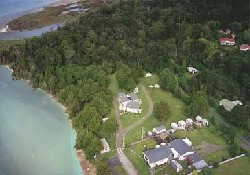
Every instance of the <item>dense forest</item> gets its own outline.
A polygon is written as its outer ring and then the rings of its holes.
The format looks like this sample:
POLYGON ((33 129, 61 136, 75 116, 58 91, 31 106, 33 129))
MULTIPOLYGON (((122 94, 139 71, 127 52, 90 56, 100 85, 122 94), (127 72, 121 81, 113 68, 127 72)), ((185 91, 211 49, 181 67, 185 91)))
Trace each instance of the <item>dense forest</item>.
POLYGON ((121 1, 117 4, 105 5, 97 10, 91 11, 81 16, 78 21, 70 23, 56 31, 45 34, 41 37, 37 37, 27 40, 24 45, 17 46, 1 51, 0 60, 2 64, 10 64, 14 68, 16 77, 30 79, 34 87, 40 87, 56 95, 59 101, 68 106, 69 114, 78 133, 76 148, 84 148, 88 159, 92 159, 95 154, 101 149, 99 139, 103 137, 109 137, 117 130, 116 120, 109 120, 103 123, 101 119, 110 115, 113 95, 108 88, 110 82, 108 75, 116 73, 116 77, 120 88, 129 91, 138 83, 138 78, 142 76, 144 71, 149 71, 159 75, 161 88, 171 92, 186 103, 188 107, 188 115, 192 116, 206 112, 210 106, 218 108, 218 101, 223 98, 231 100, 237 99, 242 101, 244 105, 235 109, 231 114, 226 114, 228 121, 237 127, 242 127, 250 130, 250 120, 249 116, 250 104, 250 51, 240 51, 238 46, 244 43, 250 43, 250 32, 248 21, 249 4, 246 0, 235 1, 231 0, 206 0, 202 1, 194 0, 140 0, 125 2, 121 1), (236 46, 220 46, 218 39, 225 36, 217 30, 229 28, 236 36, 236 46), (190 78, 185 75, 187 66, 195 66, 200 72, 190 78))

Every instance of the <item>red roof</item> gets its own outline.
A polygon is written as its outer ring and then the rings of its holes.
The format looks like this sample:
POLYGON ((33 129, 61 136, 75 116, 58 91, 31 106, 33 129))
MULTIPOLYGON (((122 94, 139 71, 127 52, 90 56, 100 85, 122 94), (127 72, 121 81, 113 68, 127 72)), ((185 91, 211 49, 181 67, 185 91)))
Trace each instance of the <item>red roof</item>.
POLYGON ((234 42, 236 41, 232 38, 220 38, 219 40, 221 43, 226 42, 234 42))
POLYGON ((240 46, 240 50, 250 50, 250 46, 247 44, 243 44, 240 46))

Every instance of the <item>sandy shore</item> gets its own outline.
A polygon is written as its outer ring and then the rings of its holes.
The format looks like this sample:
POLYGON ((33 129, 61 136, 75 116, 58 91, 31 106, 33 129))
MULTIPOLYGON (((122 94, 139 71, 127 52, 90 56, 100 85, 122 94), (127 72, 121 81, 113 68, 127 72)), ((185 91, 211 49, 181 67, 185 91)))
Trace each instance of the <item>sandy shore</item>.
POLYGON ((75 3, 79 1, 80 0, 61 0, 50 4, 44 7, 54 7, 58 6, 65 5, 72 3, 75 3))
MULTIPOLYGON (((77 154, 78 159, 83 172, 83 175, 96 175, 96 169, 94 165, 92 164, 87 160, 86 161, 85 155, 83 151, 84 150, 79 150, 75 149, 75 150, 77 154)), ((74 128, 73 127, 72 121, 73 120, 69 119, 68 108, 61 103, 59 101, 56 96, 40 88, 36 88, 39 90, 40 90, 49 95, 49 97, 54 99, 56 102, 60 104, 63 109, 64 109, 69 121, 71 127, 75 130, 74 128)), ((5 65, 6 68, 13 73, 14 71, 9 65, 5 65)), ((32 86, 30 80, 25 80, 26 82, 32 86)), ((75 131, 76 133, 76 138, 77 136, 77 132, 75 131)), ((70 0, 66 0, 68 1, 70 0)), ((22 78, 21 80, 23 80, 22 78)))

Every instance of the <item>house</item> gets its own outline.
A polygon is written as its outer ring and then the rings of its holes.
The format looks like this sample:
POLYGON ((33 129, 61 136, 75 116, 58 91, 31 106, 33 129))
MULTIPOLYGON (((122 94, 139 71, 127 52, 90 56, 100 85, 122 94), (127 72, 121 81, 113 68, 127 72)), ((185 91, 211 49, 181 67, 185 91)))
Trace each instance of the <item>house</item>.
POLYGON ((171 128, 176 129, 178 129, 178 127, 177 123, 172 123, 170 124, 171 128))
MULTIPOLYGON (((194 150, 193 150, 192 146, 190 146, 187 142, 188 138, 187 140, 181 139, 176 139, 172 140, 169 144, 173 153, 174 158, 178 158, 180 160, 185 160, 187 155, 194 154, 194 150)), ((191 143, 191 141, 188 142, 191 143)))
POLYGON ((125 93, 118 93, 119 109, 121 112, 126 113, 124 112, 135 113, 141 113, 142 110, 141 110, 140 106, 142 102, 141 103, 141 99, 139 99, 139 98, 135 93, 131 93, 126 95, 125 93))
POLYGON ((189 118, 187 118, 186 121, 186 125, 193 125, 193 120, 189 118))
POLYGON ((235 105, 239 105, 242 106, 243 104, 241 101, 237 100, 233 101, 232 101, 235 105))
POLYGON ((182 121, 178 121, 178 128, 181 129, 185 129, 186 125, 185 121, 181 120, 182 121))
POLYGON ((160 126, 153 128, 153 132, 157 134, 159 134, 165 132, 166 132, 166 127, 164 125, 160 125, 160 126))
POLYGON ((140 102, 136 101, 132 101, 127 103, 125 112, 133 113, 137 113, 137 114, 142 112, 141 108, 140 107, 140 102))
POLYGON ((110 118, 106 117, 102 119, 102 121, 103 123, 109 119, 110 118))
POLYGON ((196 153, 189 155, 187 157, 188 164, 189 163, 198 170, 208 166, 208 164, 196 153))
POLYGON ((153 75, 150 73, 146 73, 145 77, 151 77, 153 75))
POLYGON ((148 131, 148 136, 151 138, 153 138, 153 133, 150 131, 148 131))
POLYGON ((241 52, 242 51, 246 51, 250 50, 250 46, 247 44, 242 44, 240 47, 241 52))
POLYGON ((202 122, 202 116, 201 118, 198 114, 198 116, 195 117, 197 118, 195 118, 197 122, 202 122))
POLYGON ((112 151, 111 150, 108 143, 105 138, 101 138, 103 139, 100 139, 101 143, 102 143, 103 149, 101 152, 101 154, 108 152, 112 151))
POLYGON ((187 70, 188 72, 193 74, 198 73, 198 70, 196 68, 192 67, 187 67, 187 70))
POLYGON ((154 87, 155 88, 159 89, 160 87, 160 85, 159 84, 155 84, 154 87))
POLYGON ((165 164, 169 162, 169 161, 172 157, 172 152, 170 148, 166 145, 161 145, 156 148, 148 150, 143 153, 144 160, 147 162, 151 169, 159 165, 165 164))
POLYGON ((139 92, 139 88, 137 87, 136 86, 133 92, 135 94, 137 94, 139 92))
POLYGON ((203 126, 208 126, 208 120, 206 119, 202 119, 202 122, 203 126))
POLYGON ((232 101, 225 99, 221 99, 223 100, 219 101, 219 105, 224 107, 226 109, 224 110, 230 111, 238 104, 233 103, 232 101))
POLYGON ((235 45, 235 40, 232 38, 220 38, 219 41, 221 45, 231 45, 229 46, 235 45))
POLYGON ((183 169, 182 165, 175 160, 171 160, 170 163, 170 165, 177 173, 182 171, 183 169))

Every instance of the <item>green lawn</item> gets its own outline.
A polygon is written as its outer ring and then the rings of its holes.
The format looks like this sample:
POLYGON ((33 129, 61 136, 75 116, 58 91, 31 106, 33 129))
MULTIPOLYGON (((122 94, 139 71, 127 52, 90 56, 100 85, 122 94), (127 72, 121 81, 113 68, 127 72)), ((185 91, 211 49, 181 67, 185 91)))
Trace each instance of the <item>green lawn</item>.
POLYGON ((199 129, 195 129, 192 131, 179 130, 174 133, 174 136, 178 138, 185 138, 185 137, 189 138, 192 142, 193 146, 195 146, 200 145, 202 141, 204 141, 208 142, 212 144, 223 145, 227 145, 226 141, 219 135, 216 134, 211 132, 209 127, 213 127, 214 126, 210 126, 208 127, 203 127, 199 129))
POLYGON ((149 175, 149 169, 148 165, 144 162, 142 155, 140 159, 136 154, 135 154, 129 150, 127 149, 125 149, 124 152, 125 154, 133 164, 139 175, 149 175))
POLYGON ((220 165, 218 169, 214 169, 214 175, 249 175, 250 173, 250 161, 249 157, 241 157, 243 158, 236 159, 222 165, 220 165))
POLYGON ((126 137, 125 138, 125 144, 128 144, 141 140, 142 134, 142 127, 144 127, 145 134, 147 134, 148 131, 152 131, 152 129, 156 126, 160 125, 161 123, 161 122, 157 120, 157 119, 152 116, 150 117, 146 120, 144 121, 142 125, 140 125, 133 130, 127 133, 126 137))
POLYGON ((204 160, 208 163, 219 162, 221 162, 223 157, 226 158, 230 158, 230 156, 228 150, 229 149, 222 149, 224 150, 219 150, 211 154, 204 156, 201 155, 204 160))

